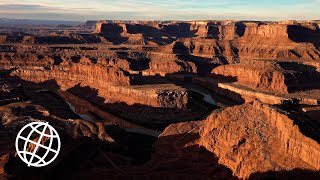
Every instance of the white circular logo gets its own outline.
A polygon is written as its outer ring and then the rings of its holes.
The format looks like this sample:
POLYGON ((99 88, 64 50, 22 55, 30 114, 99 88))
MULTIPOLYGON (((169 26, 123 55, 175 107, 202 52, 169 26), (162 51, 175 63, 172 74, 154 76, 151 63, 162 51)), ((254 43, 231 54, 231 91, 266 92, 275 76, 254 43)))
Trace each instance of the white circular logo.
POLYGON ((60 150, 61 145, 60 138, 56 130, 47 122, 34 122, 26 125, 20 130, 16 138, 16 142, 15 142, 17 154, 21 159, 24 162, 29 166, 36 167, 43 167, 48 165, 54 161, 58 155, 60 150))

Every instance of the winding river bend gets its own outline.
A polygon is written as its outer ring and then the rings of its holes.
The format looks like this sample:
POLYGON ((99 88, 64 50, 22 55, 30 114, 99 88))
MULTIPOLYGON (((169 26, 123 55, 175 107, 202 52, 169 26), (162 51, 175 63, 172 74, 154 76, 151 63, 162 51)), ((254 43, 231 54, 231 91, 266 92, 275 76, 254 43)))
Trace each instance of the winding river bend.
MULTIPOLYGON (((91 122, 102 121, 95 118, 97 118, 97 117, 93 115, 93 113, 105 121, 104 123, 107 124, 115 124, 119 126, 125 130, 125 131, 140 134, 146 135, 154 137, 159 137, 159 135, 163 132, 150 129, 146 128, 142 126, 129 122, 126 120, 114 115, 107 112, 93 105, 89 102, 86 100, 65 91, 58 91, 57 94, 61 96, 66 102, 69 105, 70 109, 82 119, 91 122)), ((216 105, 216 103, 212 96, 194 88, 191 88, 192 91, 199 93, 203 95, 203 101, 213 105, 216 105)))
POLYGON ((216 105, 216 102, 215 101, 210 94, 207 94, 201 91, 194 88, 192 88, 190 90, 201 94, 205 97, 203 97, 203 101, 204 101, 210 104, 215 105, 216 105))
POLYGON ((93 113, 100 117, 106 122, 103 123, 108 124, 115 124, 119 126, 125 130, 125 131, 135 133, 142 134, 155 137, 157 137, 163 132, 150 129, 144 127, 127 121, 121 118, 104 111, 93 105, 89 102, 70 93, 65 91, 58 91, 57 94, 61 96, 66 102, 69 106, 70 108, 73 112, 81 117, 81 119, 91 122, 94 122, 99 121, 91 114, 93 113))

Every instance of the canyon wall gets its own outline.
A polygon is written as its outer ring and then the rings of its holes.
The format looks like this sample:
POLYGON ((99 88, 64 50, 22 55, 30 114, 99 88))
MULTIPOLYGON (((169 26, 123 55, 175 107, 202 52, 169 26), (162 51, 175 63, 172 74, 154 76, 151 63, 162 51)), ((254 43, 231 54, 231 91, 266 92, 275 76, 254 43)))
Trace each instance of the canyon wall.
POLYGON ((217 61, 222 64, 233 63, 248 59, 293 60, 315 60, 320 58, 319 44, 320 36, 320 31, 316 21, 299 21, 268 22, 232 21, 215 21, 165 22, 131 21, 100 21, 96 23, 94 32, 91 34, 66 33, 54 35, 54 34, 38 36, 26 35, 1 35, 0 39, 3 44, 16 44, 20 43, 27 44, 94 44, 118 45, 122 44, 133 45, 144 45, 153 46, 154 51, 160 52, 164 49, 168 49, 168 51, 174 51, 172 44, 177 42, 181 42, 185 45, 182 50, 187 51, 193 56, 211 58, 213 62, 217 61))
MULTIPOLYGON (((191 122, 171 125, 162 133, 161 137, 170 137, 184 132, 188 132, 198 138, 189 140, 181 140, 183 142, 188 142, 184 147, 180 147, 182 152, 184 148, 196 144, 205 147, 205 149, 211 152, 213 157, 218 157, 219 163, 231 169, 234 175, 240 178, 249 179, 254 173, 262 173, 271 171, 276 172, 283 172, 293 170, 297 168, 318 172, 320 168, 320 145, 314 140, 310 138, 305 134, 306 132, 294 124, 295 120, 290 118, 287 113, 281 112, 274 107, 256 101, 254 102, 223 109, 221 112, 214 112, 203 121, 197 122, 191 122)), ((163 148, 161 139, 157 143, 157 151, 162 152, 163 148)))
POLYGON ((170 89, 155 89, 151 87, 143 86, 130 86, 131 76, 126 75, 123 71, 114 67, 106 67, 99 65, 92 65, 75 64, 66 67, 64 66, 54 66, 52 69, 46 70, 42 68, 38 69, 25 67, 14 71, 11 75, 20 77, 24 80, 37 83, 40 83, 54 80, 61 89, 66 90, 74 88, 83 89, 89 88, 92 92, 89 94, 95 94, 95 90, 98 96, 105 99, 104 102, 107 103, 124 102, 130 105, 137 104, 146 105, 154 107, 181 108, 185 108, 188 101, 188 95, 187 91, 181 88, 180 90, 170 91, 170 89), (164 93, 168 93, 172 95, 168 100, 164 94, 164 93))
POLYGON ((116 27, 120 29, 115 32, 126 34, 127 37, 131 34, 142 34, 147 44, 151 42, 162 45, 174 42, 179 38, 183 42, 193 43, 189 48, 190 52, 194 51, 194 55, 200 55, 210 57, 220 56, 223 54, 224 59, 228 59, 228 63, 248 58, 281 59, 315 59, 320 58, 319 48, 319 37, 320 33, 319 28, 310 22, 247 22, 227 21, 219 22, 213 21, 196 22, 157 24, 140 23, 134 24, 98 23, 96 32, 106 34, 114 32, 102 27, 116 27), (152 39, 147 38, 152 36, 152 39))
POLYGON ((289 89, 289 84, 286 84, 286 75, 284 71, 278 64, 273 62, 255 61, 249 61, 251 62, 230 65, 222 66, 216 67, 218 68, 213 69, 212 74, 214 76, 234 77, 238 83, 245 85, 254 89, 258 89, 266 91, 282 93, 288 93, 289 89))
POLYGON ((76 55, 80 51, 87 53, 86 49, 77 48, 73 49, 66 49, 58 47, 53 47, 59 49, 52 53, 52 49, 41 47, 38 53, 25 53, 25 51, 29 51, 35 47, 33 46, 25 49, 21 48, 19 53, 0 53, 0 63, 4 69, 8 69, 12 68, 15 69, 12 75, 20 77, 24 80, 39 83, 47 81, 55 81, 59 87, 65 90, 75 87, 80 88, 91 87, 93 91, 97 91, 99 96, 105 99, 105 102, 112 103, 124 102, 129 105, 137 104, 155 107, 178 108, 182 109, 187 107, 188 99, 188 93, 185 89, 167 86, 158 88, 156 84, 154 87, 148 85, 153 83, 150 78, 143 76, 164 76, 169 73, 175 73, 184 72, 197 73, 197 68, 194 63, 182 61, 175 54, 165 54, 153 52, 120 52, 116 50, 105 50, 104 57, 99 57, 87 55, 76 55), (169 99, 162 96, 167 93, 173 95, 169 99), (48 53, 43 52, 48 51, 48 53))
POLYGON ((208 117, 204 122, 205 126, 201 132, 201 144, 214 153, 219 157, 219 162, 233 170, 234 174, 241 178, 248 177, 251 173, 258 172, 265 172, 271 170, 287 170, 304 167, 305 169, 320 170, 320 147, 318 143, 301 133, 301 129, 294 124, 294 120, 289 118, 275 109, 257 102, 254 103, 226 109, 219 113, 215 113, 208 117))

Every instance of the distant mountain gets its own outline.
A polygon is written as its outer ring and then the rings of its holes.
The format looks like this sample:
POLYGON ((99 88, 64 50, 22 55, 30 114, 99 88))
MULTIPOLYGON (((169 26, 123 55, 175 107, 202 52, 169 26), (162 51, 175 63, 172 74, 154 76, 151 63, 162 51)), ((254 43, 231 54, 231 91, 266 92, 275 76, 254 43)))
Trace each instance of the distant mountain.
POLYGON ((73 21, 69 21, 51 20, 40 20, 22 19, 16 19, 4 18, 0 18, 0 26, 27 26, 44 25, 77 25, 83 23, 81 22, 73 21))

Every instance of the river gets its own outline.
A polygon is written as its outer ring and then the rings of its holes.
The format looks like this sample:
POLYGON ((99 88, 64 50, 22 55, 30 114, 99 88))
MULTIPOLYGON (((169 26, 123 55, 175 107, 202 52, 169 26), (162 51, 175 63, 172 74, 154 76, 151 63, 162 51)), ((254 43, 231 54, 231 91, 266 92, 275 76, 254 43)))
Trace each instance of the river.
POLYGON ((144 127, 127 121, 121 118, 111 114, 96 107, 89 102, 85 100, 67 92, 63 91, 59 91, 58 93, 66 102, 69 105, 70 109, 82 119, 91 122, 95 122, 99 121, 95 119, 89 112, 92 112, 96 114, 106 121, 107 124, 115 124, 122 128, 123 129, 128 132, 146 135, 154 137, 159 137, 159 135, 163 132, 150 129, 144 127))
MULTIPOLYGON (((66 102, 69 106, 72 111, 84 120, 91 122, 96 122, 97 120, 88 112, 93 112, 101 117, 110 123, 119 125, 122 128, 126 131, 129 132, 135 133, 142 134, 154 137, 159 137, 159 136, 162 132, 146 128, 127 121, 121 118, 104 111, 93 105, 89 102, 85 100, 67 92, 63 91, 59 91, 58 93, 66 102)), ((198 90, 194 88, 190 88, 190 90, 199 93, 203 95, 203 101, 213 105, 216 105, 216 103, 210 94, 207 94, 198 90)))

